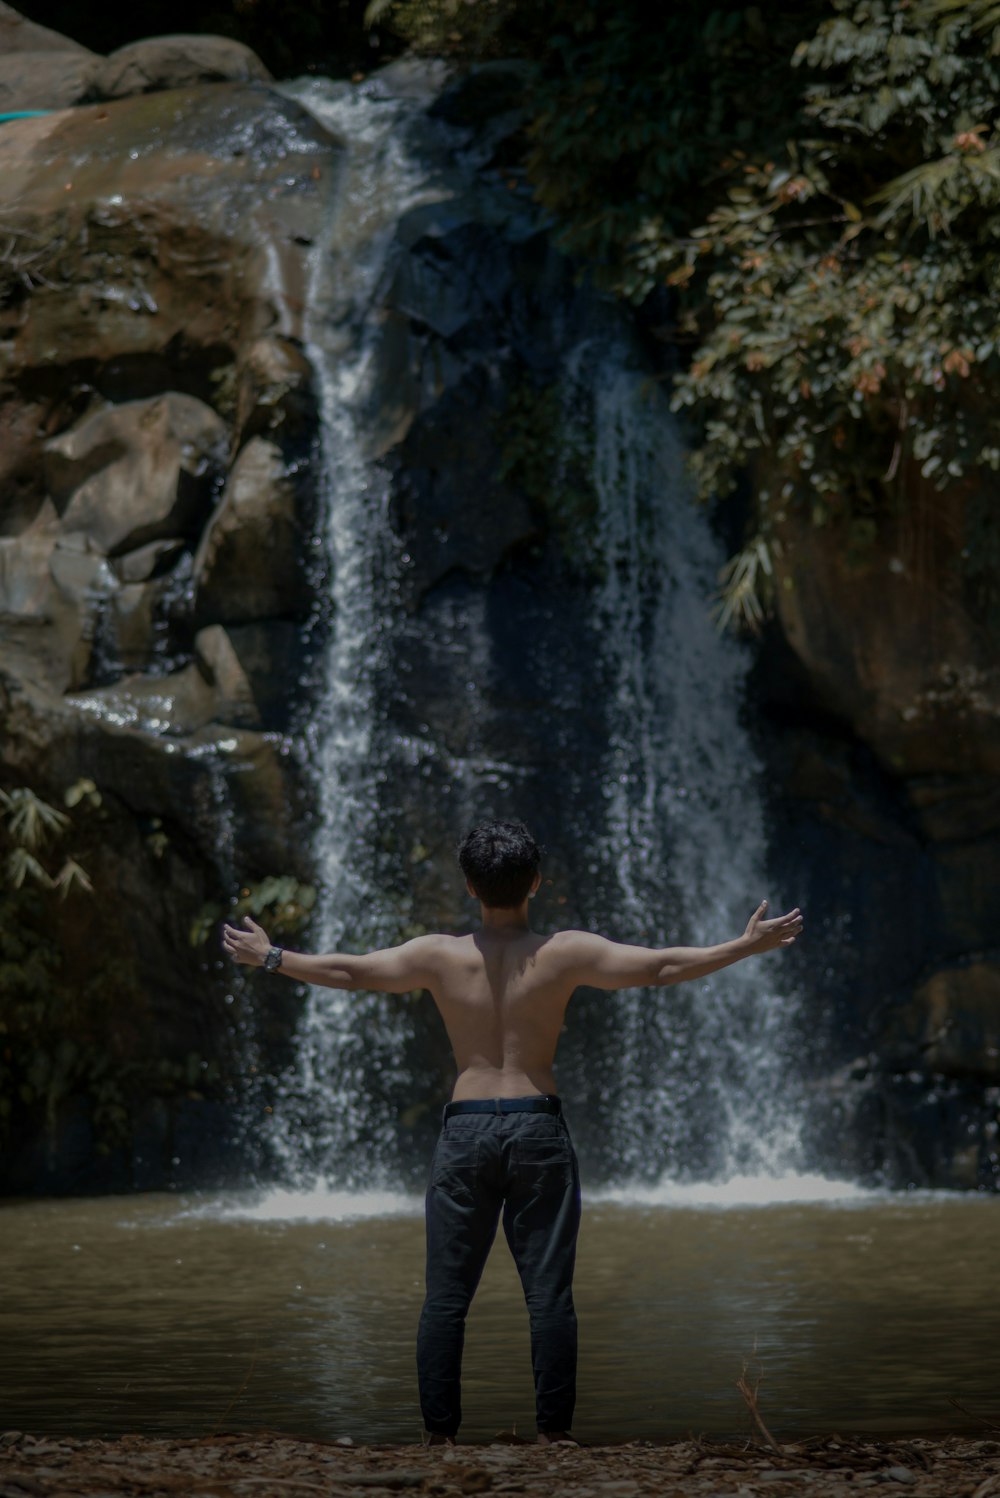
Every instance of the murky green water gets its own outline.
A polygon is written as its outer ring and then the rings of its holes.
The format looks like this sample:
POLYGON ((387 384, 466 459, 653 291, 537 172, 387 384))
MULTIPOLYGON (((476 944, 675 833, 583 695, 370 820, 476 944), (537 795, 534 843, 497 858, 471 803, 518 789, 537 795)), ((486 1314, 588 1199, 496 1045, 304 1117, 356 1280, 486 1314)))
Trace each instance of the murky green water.
MULTIPOLYGON (((137 1431, 181 1434, 259 1428, 368 1441, 412 1440, 420 1433, 412 1355, 422 1279, 422 1226, 417 1203, 271 1201, 263 1205, 147 1197, 5 1205, 1 1210, 0 1427, 94 1435, 137 1431), (371 1212, 389 1206, 394 1213, 343 1220, 345 1207, 371 1212)), ((925 1197, 754 1205, 685 1204, 683 1195, 670 1204, 587 1203, 577 1271, 582 1363, 576 1431, 587 1440, 660 1439, 694 1430, 719 1435, 745 1432, 748 1420, 734 1385, 746 1360, 760 1382, 760 1409, 779 1433, 862 1430, 884 1433, 975 1428, 949 1401, 996 1418, 1000 1331, 996 1278, 1000 1255, 1000 1199, 925 1197)), ((470 1319, 466 1357, 466 1438, 484 1439, 505 1428, 533 1435, 527 1324, 516 1276, 502 1241, 494 1251, 470 1319)))

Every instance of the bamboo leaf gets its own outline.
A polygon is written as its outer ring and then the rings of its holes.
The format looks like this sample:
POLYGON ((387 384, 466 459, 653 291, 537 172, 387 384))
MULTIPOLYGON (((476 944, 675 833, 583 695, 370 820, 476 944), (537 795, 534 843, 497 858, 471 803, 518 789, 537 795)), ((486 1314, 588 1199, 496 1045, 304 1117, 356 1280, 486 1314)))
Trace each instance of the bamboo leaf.
POLYGON ((64 863, 59 873, 52 882, 52 887, 59 891, 61 898, 65 898, 72 890, 77 888, 86 893, 93 893, 93 887, 92 883, 86 872, 76 860, 68 858, 64 863))
POLYGON ((14 790, 4 796, 9 831, 12 837, 26 848, 35 849, 42 845, 50 835, 63 831, 69 824, 68 816, 40 798, 30 789, 22 787, 14 790))

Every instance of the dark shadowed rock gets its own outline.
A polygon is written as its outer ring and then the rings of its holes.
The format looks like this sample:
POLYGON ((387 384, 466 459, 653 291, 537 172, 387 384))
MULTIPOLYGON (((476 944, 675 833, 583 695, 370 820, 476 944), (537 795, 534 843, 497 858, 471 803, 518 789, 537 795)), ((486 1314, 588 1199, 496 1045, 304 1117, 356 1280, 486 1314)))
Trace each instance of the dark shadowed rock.
POLYGON ((135 583, 145 581, 160 574, 176 562, 185 545, 184 538, 173 537, 166 539, 153 541, 118 555, 112 560, 113 571, 122 583, 135 583))
POLYGON ((201 630, 195 638, 197 660, 213 691, 213 715, 219 722, 240 727, 256 728, 261 725, 249 676, 243 666, 228 632, 222 625, 211 625, 201 630))
POLYGON ((299 632, 294 624, 280 620, 230 626, 212 625, 200 630, 195 639, 197 657, 215 692, 213 716, 220 723, 252 728, 281 729, 287 725, 289 689, 299 673, 299 632))
POLYGON ((295 612, 303 603, 297 563, 297 533, 295 496, 282 453, 273 443, 256 436, 239 453, 230 472, 223 495, 203 534, 194 562, 197 618, 201 621, 237 623, 295 612))
POLYGON ((284 438, 301 436, 316 420, 316 412, 313 385, 314 374, 302 350, 287 339, 268 337, 260 339, 246 350, 240 365, 236 423, 241 440, 278 433, 284 438))
POLYGON ((983 1078, 991 1082, 1000 1082, 1000 965, 994 962, 974 962, 967 965, 938 971, 920 986, 898 1020, 912 1048, 911 1054, 921 1056, 923 1065, 931 1071, 955 1077, 983 1078))

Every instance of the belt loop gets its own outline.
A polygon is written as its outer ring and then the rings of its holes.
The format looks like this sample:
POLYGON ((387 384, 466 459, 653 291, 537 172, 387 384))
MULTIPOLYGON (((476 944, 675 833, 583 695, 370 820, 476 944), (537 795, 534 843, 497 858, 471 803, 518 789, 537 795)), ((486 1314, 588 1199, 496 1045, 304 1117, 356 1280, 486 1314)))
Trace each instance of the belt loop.
POLYGON ((495 1102, 495 1112, 498 1116, 502 1114, 501 1099, 496 1097, 495 1102))

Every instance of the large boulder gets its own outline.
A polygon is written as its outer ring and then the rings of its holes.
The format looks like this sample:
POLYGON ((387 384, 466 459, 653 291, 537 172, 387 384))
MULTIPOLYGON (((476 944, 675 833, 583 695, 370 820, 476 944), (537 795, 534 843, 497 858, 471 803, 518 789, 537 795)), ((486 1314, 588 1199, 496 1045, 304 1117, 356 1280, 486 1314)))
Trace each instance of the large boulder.
POLYGON ((62 109, 83 100, 92 89, 103 63, 101 57, 58 33, 27 20, 6 4, 0 4, 0 112, 62 109))
POLYGON ((304 253, 317 233, 326 188, 336 173, 337 151, 330 137, 305 111, 263 84, 218 84, 125 99, 10 123, 0 131, 0 207, 9 241, 1 272, 8 294, 0 313, 4 370, 37 369, 31 394, 68 405, 80 396, 77 379, 60 379, 60 370, 99 371, 101 394, 118 401, 180 388, 203 399, 236 386, 240 354, 266 335, 302 340, 302 287, 309 279, 304 253), (235 376, 231 387, 222 382, 223 371, 235 376))
POLYGON ((104 58, 65 36, 30 21, 5 4, 0 4, 0 112, 54 111, 94 100, 111 100, 137 94, 222 82, 268 82, 272 76, 249 47, 231 38, 206 34, 182 34, 142 39, 126 45, 104 58))
POLYGON ((805 678, 806 690, 817 707, 845 722, 894 777, 976 775, 1000 776, 1000 629, 979 555, 982 501, 972 489, 955 486, 939 494, 915 469, 906 474, 907 501, 882 519, 877 535, 858 548, 798 510, 787 510, 776 524, 781 545, 774 551, 776 612, 783 632, 805 678))
POLYGON ((282 621, 226 626, 215 624, 201 629, 194 639, 197 659, 215 694, 212 715, 215 721, 240 727, 273 729, 287 726, 290 683, 297 680, 299 672, 299 633, 294 624, 282 621))
POLYGON ((94 91, 99 98, 112 99, 164 89, 184 88, 203 83, 269 81, 271 75, 250 48, 235 40, 220 36, 192 34, 179 34, 144 39, 122 46, 106 58, 94 81, 94 91))

